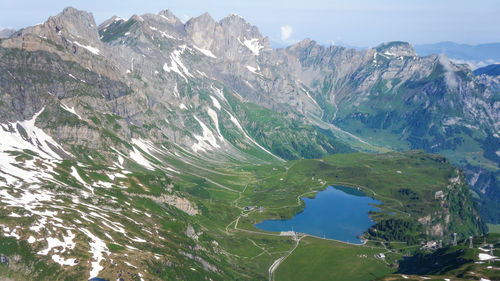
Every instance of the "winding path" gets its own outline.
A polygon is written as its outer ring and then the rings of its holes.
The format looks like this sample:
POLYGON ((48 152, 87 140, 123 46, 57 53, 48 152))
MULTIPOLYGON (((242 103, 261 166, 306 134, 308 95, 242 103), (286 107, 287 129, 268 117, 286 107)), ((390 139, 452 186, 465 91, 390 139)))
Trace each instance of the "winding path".
POLYGON ((296 242, 295 246, 290 250, 287 252, 282 256, 273 262, 268 271, 269 273, 269 281, 273 281, 274 279, 274 271, 276 270, 283 260, 284 260, 289 256, 291 255, 293 251, 297 248, 299 244, 301 239, 308 236, 309 235, 304 235, 299 238, 296 236, 294 236, 294 238, 296 242))

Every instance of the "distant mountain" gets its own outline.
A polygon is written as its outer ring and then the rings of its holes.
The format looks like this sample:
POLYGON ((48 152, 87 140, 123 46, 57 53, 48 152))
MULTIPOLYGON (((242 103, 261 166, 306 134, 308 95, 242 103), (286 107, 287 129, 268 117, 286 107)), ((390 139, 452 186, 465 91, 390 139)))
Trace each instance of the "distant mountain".
POLYGON ((438 42, 440 43, 431 44, 415 45, 414 48, 420 56, 427 56, 433 54, 446 54, 451 59, 459 63, 468 63, 474 68, 482 67, 491 64, 500 62, 500 43, 492 43, 476 45, 460 44, 453 42, 438 42))
POLYGON ((8 38, 9 37, 14 33, 16 32, 16 30, 10 29, 1 29, 0 32, 0 39, 4 38, 8 38))
POLYGON ((482 75, 484 74, 490 76, 499 76, 500 74, 500 64, 492 64, 494 65, 489 65, 485 67, 479 68, 474 71, 474 74, 478 75, 482 75))

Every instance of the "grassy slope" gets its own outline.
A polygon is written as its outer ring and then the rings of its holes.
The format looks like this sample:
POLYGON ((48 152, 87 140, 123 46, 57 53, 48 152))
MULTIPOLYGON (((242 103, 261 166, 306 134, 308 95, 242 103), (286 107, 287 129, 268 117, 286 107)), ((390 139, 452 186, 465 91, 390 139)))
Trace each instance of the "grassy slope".
POLYGON ((500 225, 496 224, 487 224, 488 228, 488 232, 491 233, 500 233, 500 225))
POLYGON ((251 137, 261 144, 276 155, 286 160, 290 160, 306 158, 320 158, 330 154, 355 152, 354 150, 328 131, 304 123, 303 121, 294 119, 284 113, 277 113, 265 108, 252 103, 241 103, 231 95, 226 95, 234 111, 240 115, 239 118, 251 137))
MULTIPOLYGON (((324 188, 329 184, 341 184, 351 186, 361 186, 370 195, 371 189, 376 193, 375 198, 383 202, 381 209, 389 210, 399 217, 406 216, 405 211, 418 218, 422 208, 427 211, 438 210, 435 204, 426 200, 432 190, 443 188, 454 169, 440 157, 415 152, 409 153, 333 155, 321 160, 298 160, 281 164, 245 167, 212 167, 205 170, 197 167, 201 160, 184 157, 181 164, 175 155, 157 155, 164 163, 183 171, 183 173, 163 180, 165 174, 160 171, 148 171, 138 166, 130 168, 135 172, 122 179, 115 179, 114 184, 129 187, 125 190, 117 188, 95 190, 101 196, 114 196, 117 202, 111 206, 123 206, 125 211, 133 208, 152 214, 152 219, 129 212, 128 217, 143 223, 143 228, 152 228, 156 222, 160 233, 169 240, 152 239, 133 223, 117 215, 112 218, 121 222, 132 235, 152 242, 153 246, 136 243, 132 245, 142 251, 168 254, 170 265, 164 261, 146 263, 144 267, 155 279, 162 280, 178 277, 187 280, 195 280, 207 278, 226 280, 244 279, 249 280, 266 280, 268 267, 277 259, 293 248, 295 244, 289 237, 283 237, 257 230, 252 224, 263 219, 292 216, 303 207, 300 197, 324 188), (173 190, 196 204, 204 215, 190 217, 172 207, 132 195, 147 195, 156 196, 167 193, 163 188, 173 181, 173 190), (396 197, 394 191, 402 185, 415 191, 423 200, 409 204, 396 197), (200 256, 209 263, 216 264, 219 271, 207 273, 199 263, 179 253, 179 245, 186 251, 200 256), (265 206, 264 213, 254 212, 240 218, 237 230, 235 220, 245 211, 241 208, 248 205, 265 206), (197 231, 202 232, 197 243, 184 234, 187 224, 191 224, 197 231), (213 250, 205 251, 195 250, 196 245, 213 250), (216 241, 221 248, 214 247, 212 241, 216 241), (132 205, 127 207, 125 201, 132 205)), ((335 274, 361 280, 390 273, 392 269, 372 257, 374 253, 387 251, 379 244, 373 249, 305 237, 296 250, 278 269, 275 277, 287 279, 292 269, 300 268, 304 271, 299 278, 312 280, 335 274), (334 259, 338 262, 334 267, 330 262, 314 262, 314 271, 300 266, 311 261, 311 256, 324 257, 324 261, 334 259), (366 265, 351 274, 352 267, 358 260, 358 254, 367 254, 366 265)), ((102 175, 103 168, 97 166, 79 169, 80 175, 87 181, 110 180, 102 175)), ((68 174, 73 163, 65 161, 58 170, 60 180, 72 185, 79 186, 68 174)), ((117 268, 105 263, 102 277, 114 278, 117 268)), ((81 249, 73 254, 82 255, 82 262, 78 270, 86 271, 87 250, 81 249)), ((55 268, 53 275, 63 279, 71 276, 68 271, 55 268)), ((109 230, 90 225, 86 226, 105 239, 101 232, 109 230)), ((113 247, 114 254, 120 255, 130 253, 122 247, 113 247)), ((129 243, 118 235, 113 235, 117 244, 125 245, 129 243)), ((45 246, 40 244, 34 244, 31 255, 45 246)), ((7 222, 7 209, 2 215, 2 221, 7 222)), ((49 259, 45 262, 50 266, 53 262, 49 259)), ((25 279, 32 279, 34 275, 28 275, 25 279)), ((78 214, 67 213, 67 217, 78 214)), ((402 256, 397 253, 393 259, 402 256)), ((33 261, 27 260, 29 266, 33 261)))
POLYGON ((302 240, 299 246, 285 261, 278 269, 276 273, 276 280, 337 280, 341 281, 358 280, 372 280, 378 277, 389 274, 394 271, 382 261, 375 258, 376 253, 384 252, 384 249, 350 245, 333 241, 324 240, 311 237, 307 237, 302 240))
MULTIPOLYGON (((444 188, 455 169, 441 157, 417 152, 406 153, 372 154, 338 154, 319 160, 299 160, 273 165, 237 167, 201 164, 203 160, 186 154, 180 159, 172 154, 156 155, 163 165, 171 166, 184 172, 180 175, 166 176, 161 170, 149 171, 131 162, 129 168, 133 173, 122 179, 113 180, 114 185, 128 188, 97 189, 96 194, 101 197, 114 196, 116 203, 99 200, 101 204, 124 209, 120 213, 142 223, 141 227, 118 214, 109 214, 112 219, 123 224, 131 236, 146 239, 153 244, 132 243, 139 251, 132 256, 148 262, 142 263, 141 269, 146 268, 152 280, 160 280, 180 278, 186 280, 200 280, 208 278, 223 280, 266 280, 268 267, 277 259, 293 248, 295 244, 290 237, 282 237, 256 230, 253 223, 265 219, 292 216, 303 207, 300 195, 313 195, 315 191, 322 190, 329 184, 340 184, 350 186, 361 186, 369 196, 376 192, 375 198, 383 202, 381 209, 393 212, 394 216, 418 218, 422 211, 431 212, 440 209, 431 198, 435 190, 444 188), (137 195, 157 196, 169 193, 164 188, 173 182, 173 191, 196 204, 204 215, 191 217, 172 207, 137 195), (219 272, 206 272, 199 263, 179 253, 179 247, 184 251, 196 255, 217 266, 219 272), (397 190, 402 186, 411 189, 423 199, 415 202, 409 202, 397 196, 397 190), (241 208, 248 205, 265 206, 264 213, 254 212, 240 218, 237 230, 235 220, 245 211, 241 208), (197 242, 184 234, 188 223, 201 233, 197 242), (141 229, 157 229, 162 236, 168 238, 165 242, 151 237, 141 229), (160 253, 168 256, 168 263, 164 259, 154 263, 147 252, 160 253), (150 219, 135 213, 133 209, 152 214, 150 219), (197 245, 209 250, 196 250, 197 245), (214 240, 220 247, 213 247, 214 240)), ((303 279, 320 279, 339 271, 339 268, 350 268, 359 262, 358 254, 367 254, 366 264, 352 275, 343 275, 362 280, 380 276, 392 272, 388 266, 374 259, 373 254, 387 251, 379 244, 373 249, 305 237, 296 250, 278 269, 275 277, 287 279, 296 267, 304 271, 303 275, 293 274, 303 279), (314 262, 314 271, 300 266, 311 261, 312 256, 323 257, 323 262, 314 262), (334 267, 328 261, 333 259, 338 262, 334 267)), ((96 225, 86 225, 89 229, 105 239, 103 232, 111 233, 119 247, 112 247, 115 260, 128 260, 123 255, 132 253, 122 247, 130 242, 106 228, 96 225)), ((86 182, 111 181, 104 173, 106 168, 81 158, 91 167, 78 167, 79 174, 86 182)), ((85 189, 69 176, 70 167, 76 165, 70 161, 63 161, 56 171, 59 180, 77 188, 85 189)), ((71 271, 54 267, 51 259, 41 260, 59 279, 71 279, 71 271)), ((79 266, 71 269, 87 273, 88 249, 79 248, 70 255, 78 255, 82 261, 79 266)), ((135 273, 134 269, 104 263, 103 278, 116 278, 116 270, 127 270, 135 273)), ((33 266, 34 253, 44 248, 43 244, 36 243, 26 252, 31 252, 24 261, 28 267, 33 266)), ((21 222, 7 218, 9 209, 0 214, 0 220, 8 225, 21 222)), ((25 279, 49 279, 30 272, 25 279)), ((66 218, 78 217, 77 213, 68 211, 66 218)), ((147 156, 152 162, 159 161, 147 156)), ((14 274, 11 270, 4 275, 14 274)), ((392 259, 402 256, 398 253, 392 259)), ((81 209, 88 214, 89 209, 81 209)), ((77 242, 86 243, 77 238, 77 242)))

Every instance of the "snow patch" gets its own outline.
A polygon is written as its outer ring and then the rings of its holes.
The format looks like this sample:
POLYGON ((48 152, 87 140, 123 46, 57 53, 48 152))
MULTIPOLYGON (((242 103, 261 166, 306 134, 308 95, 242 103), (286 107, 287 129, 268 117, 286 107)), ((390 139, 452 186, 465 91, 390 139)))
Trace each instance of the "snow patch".
POLYGON ((260 52, 261 49, 264 48, 261 44, 260 46, 259 40, 258 38, 254 38, 252 39, 246 40, 242 43, 255 55, 258 56, 260 52))
POLYGON ((208 78, 208 77, 204 72, 197 70, 196 71, 197 73, 206 78, 208 78))
POLYGON ((312 102, 313 100, 313 103, 317 105, 319 107, 320 107, 318 103, 317 103, 315 99, 314 99, 310 96, 309 92, 305 91, 305 89, 303 89, 307 96, 312 102))
POLYGON ((489 260, 495 259, 498 257, 494 256, 484 253, 479 253, 479 256, 478 257, 480 261, 489 260))
POLYGON ((16 229, 12 229, 12 230, 11 232, 9 227, 3 227, 4 236, 7 237, 13 237, 19 240, 20 238, 20 236, 16 233, 16 229))
POLYGON ((247 65, 246 68, 251 72, 258 75, 262 75, 256 71, 258 71, 260 70, 257 66, 257 68, 247 65))
POLYGON ((140 152, 137 148, 136 149, 134 146, 133 151, 130 152, 130 158, 131 158, 137 163, 141 165, 150 170, 154 170, 154 168, 150 162, 150 161, 145 158, 140 152))
POLYGON ((73 41, 74 44, 87 50, 92 53, 96 55, 99 55, 100 51, 100 50, 96 48, 89 45, 89 46, 84 45, 76 41, 73 41))
POLYGON ((146 243, 147 241, 141 238, 137 237, 133 238, 131 238, 132 241, 142 243, 146 243))
POLYGON ((162 36, 166 38, 172 39, 176 39, 176 38, 170 35, 163 31, 157 29, 157 28, 150 26, 149 27, 150 29, 156 31, 160 33, 161 35, 162 36))
POLYGON ((162 161, 159 158, 155 157, 153 153, 162 153, 162 151, 155 146, 150 140, 140 139, 134 139, 136 138, 132 139, 132 143, 148 154, 155 159, 160 162, 162 161))
POLYGON ((30 236, 27 241, 28 243, 32 244, 36 242, 36 241, 35 237, 31 236, 30 236))
POLYGON ((186 76, 190 77, 194 77, 193 76, 184 65, 182 62, 181 58, 181 54, 185 51, 187 47, 186 45, 183 45, 179 47, 181 48, 174 51, 170 54, 171 63, 170 67, 166 62, 163 66, 163 70, 167 72, 171 72, 172 71, 178 74, 182 77, 187 81, 187 77, 186 76))
POLYGON ((442 123, 445 127, 446 126, 454 125, 462 121, 462 118, 458 117, 449 117, 442 121, 442 123))
POLYGON ((52 257, 53 261, 61 265, 74 266, 77 264, 76 259, 72 258, 68 259, 64 259, 64 258, 56 254, 55 253, 52 257))
POLYGON ((72 176, 86 188, 90 190, 93 194, 94 192, 93 188, 82 179, 77 170, 74 166, 72 166, 70 175, 72 176))
POLYGON ((200 48, 194 45, 193 46, 194 48, 206 56, 213 58, 217 58, 211 51, 206 49, 200 48))
POLYGON ((219 97, 223 99, 223 100, 227 102, 227 101, 222 90, 213 86, 211 86, 211 87, 219 97))
POLYGON ((96 185, 106 188, 110 189, 111 187, 112 189, 113 184, 109 182, 98 181, 96 184, 96 185))
POLYGON ((137 267, 130 263, 126 261, 123 262, 130 267, 134 268, 138 268, 137 267))
POLYGON ((210 97, 214 106, 215 107, 219 110, 221 110, 221 106, 218 100, 214 97, 210 95, 210 97))
POLYGON ((224 139, 220 131, 218 118, 217 114, 213 109, 209 108, 208 107, 207 112, 208 114, 214 123, 218 134, 218 136, 221 141, 224 141, 224 139))
POLYGON ((202 128, 203 131, 202 136, 197 135, 193 135, 198 142, 197 143, 192 145, 191 148, 194 152, 211 150, 214 148, 220 148, 220 147, 217 143, 215 136, 205 124, 195 116, 194 117, 195 119, 199 124, 202 128))
POLYGON ((94 260, 91 264, 90 278, 97 277, 99 273, 103 268, 100 264, 101 261, 104 260, 103 253, 109 255, 110 253, 107 247, 105 242, 98 237, 96 236, 86 229, 82 228, 81 231, 93 241, 89 243, 90 248, 89 253, 93 254, 93 260, 94 260))
POLYGON ((387 50, 383 53, 387 56, 397 56, 397 54, 390 52, 387 50))
POLYGON ((67 249, 71 250, 75 248, 76 244, 76 243, 72 242, 75 237, 75 235, 70 231, 72 230, 67 230, 68 236, 63 236, 63 241, 59 240, 58 238, 54 238, 50 237, 46 238, 47 244, 48 244, 46 249, 40 251, 36 253, 42 255, 47 255, 49 252, 53 250, 53 252, 58 253, 64 253, 67 249), (62 248, 62 250, 61 250, 56 248, 62 248))
POLYGON ((67 111, 77 116, 78 118, 78 119, 82 120, 82 117, 78 114, 76 112, 74 107, 69 107, 65 104, 61 102, 61 108, 62 108, 67 111))

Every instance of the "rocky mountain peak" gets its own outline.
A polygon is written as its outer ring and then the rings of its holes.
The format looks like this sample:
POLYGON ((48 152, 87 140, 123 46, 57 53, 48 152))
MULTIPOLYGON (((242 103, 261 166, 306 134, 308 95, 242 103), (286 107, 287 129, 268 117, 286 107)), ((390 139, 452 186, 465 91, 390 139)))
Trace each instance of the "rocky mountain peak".
POLYGON ((143 22, 144 20, 144 18, 138 15, 134 14, 130 19, 137 22, 143 22))
POLYGON ((228 34, 237 38, 246 39, 257 39, 261 40, 263 37, 256 26, 253 26, 249 23, 241 16, 234 14, 232 14, 224 18, 219 21, 219 24, 228 34))
POLYGON ((112 17, 108 19, 103 22, 98 26, 98 30, 102 30, 109 26, 110 25, 115 22, 125 21, 126 20, 117 16, 112 16, 112 17))
POLYGON ((225 17, 219 21, 219 24, 223 26, 226 25, 237 25, 241 26, 248 27, 250 28, 251 26, 244 18, 240 16, 235 14, 231 14, 231 15, 225 17))
POLYGON ((303 49, 310 48, 315 46, 318 45, 316 41, 310 39, 310 38, 306 38, 297 43, 288 47, 287 49, 291 51, 297 51, 303 49))
POLYGON ((192 18, 186 22, 186 28, 201 28, 205 26, 207 27, 211 27, 217 24, 216 23, 216 22, 208 12, 206 12, 201 15, 197 17, 192 18))
POLYGON ((158 15, 169 22, 169 23, 174 24, 182 24, 182 21, 177 17, 176 17, 174 13, 168 9, 166 9, 159 12, 158 15))
POLYGON ((98 35, 95 21, 93 15, 90 13, 85 11, 81 11, 71 7, 66 7, 61 13, 54 17, 50 17, 45 24, 56 29, 56 33, 60 31, 67 35, 70 35, 74 37, 87 39, 89 41, 94 41, 98 39, 98 35))
POLYGON ((408 43, 407 42, 397 41, 392 41, 394 42, 383 43, 374 48, 377 52, 390 56, 417 56, 417 54, 413 47, 408 43))
POLYGON ((82 43, 99 42, 99 38, 97 29, 93 15, 89 12, 81 11, 71 7, 67 7, 62 12, 55 16, 49 18, 45 23, 24 29, 21 31, 21 35, 32 34, 58 42, 59 42, 63 36, 68 41, 77 41, 82 43))

